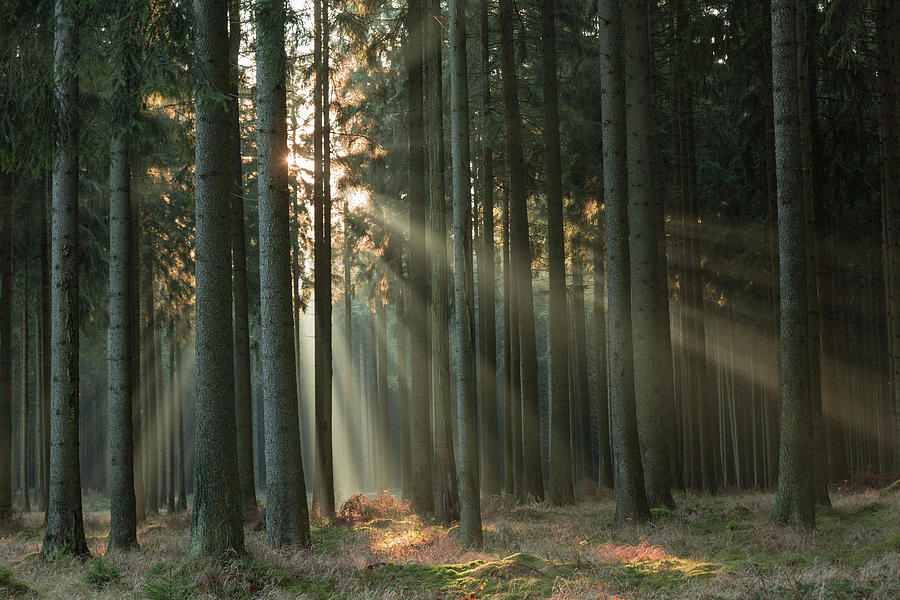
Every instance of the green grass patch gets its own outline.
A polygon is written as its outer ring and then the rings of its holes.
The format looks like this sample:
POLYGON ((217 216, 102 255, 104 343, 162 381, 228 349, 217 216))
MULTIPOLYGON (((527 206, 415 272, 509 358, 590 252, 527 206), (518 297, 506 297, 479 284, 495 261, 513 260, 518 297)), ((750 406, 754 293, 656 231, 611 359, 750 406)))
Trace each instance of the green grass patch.
POLYGON ((10 596, 22 595, 30 591, 26 585, 14 580, 12 570, 7 567, 0 565, 0 592, 10 596))

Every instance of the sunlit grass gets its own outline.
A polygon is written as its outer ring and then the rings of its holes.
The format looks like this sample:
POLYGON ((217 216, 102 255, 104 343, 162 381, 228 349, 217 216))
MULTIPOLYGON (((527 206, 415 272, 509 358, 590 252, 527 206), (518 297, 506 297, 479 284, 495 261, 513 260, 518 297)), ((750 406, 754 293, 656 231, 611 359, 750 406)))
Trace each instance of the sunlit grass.
MULTIPOLYGON (((38 557, 43 530, 41 513, 26 514, 0 536, 0 597, 31 598, 177 598, 183 600, 198 598, 392 598, 510 600, 521 598, 589 599, 787 598, 793 599, 900 598, 900 494, 834 493, 834 508, 819 511, 819 530, 810 532, 775 527, 767 518, 774 498, 770 494, 747 493, 716 497, 678 495, 676 511, 658 511, 651 525, 621 529, 613 525, 614 500, 608 493, 570 507, 516 504, 501 498, 485 503, 485 549, 476 553, 463 547, 453 527, 445 527, 410 513, 408 505, 386 494, 378 497, 357 497, 340 521, 314 520, 313 550, 268 548, 264 533, 246 529, 247 556, 185 560, 189 534, 189 514, 160 515, 142 524, 138 532, 141 553, 116 553, 86 562, 69 558, 50 565, 38 557)), ((106 549, 109 513, 93 510, 85 515, 86 534, 95 556, 106 549)))

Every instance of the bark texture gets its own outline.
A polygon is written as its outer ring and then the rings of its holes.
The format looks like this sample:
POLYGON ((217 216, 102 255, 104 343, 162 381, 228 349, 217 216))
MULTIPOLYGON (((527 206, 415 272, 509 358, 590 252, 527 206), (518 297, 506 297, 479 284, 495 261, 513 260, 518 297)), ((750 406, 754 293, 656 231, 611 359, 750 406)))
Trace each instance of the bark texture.
POLYGON ((476 360, 475 351, 475 307, 472 254, 472 226, 468 83, 465 0, 450 0, 451 137, 453 208, 456 360, 456 384, 458 404, 458 447, 459 457, 457 473, 459 484, 460 510, 460 536, 465 545, 478 548, 482 546, 482 529, 480 505, 477 415, 476 360))
POLYGON ((229 196, 233 188, 232 156, 221 148, 227 148, 230 132, 230 121, 227 108, 222 101, 228 90, 228 40, 226 4, 212 0, 194 0, 195 64, 197 77, 196 120, 196 367, 194 493, 189 555, 213 555, 231 551, 244 553, 244 541, 241 513, 234 406, 234 373, 233 368, 231 250, 229 196))
POLYGON ((772 0, 773 93, 775 128, 780 284, 781 331, 780 346, 781 380, 781 437, 777 494, 772 516, 776 522, 811 528, 815 526, 815 503, 812 446, 812 416, 810 392, 807 299, 807 268, 803 186, 803 168, 800 151, 796 10, 795 0, 772 0))
POLYGON ((119 14, 113 37, 117 51, 113 64, 120 70, 121 82, 115 90, 117 117, 110 149, 110 197, 109 201, 110 223, 108 369, 109 394, 108 400, 110 455, 110 522, 109 549, 131 549, 137 547, 133 425, 132 405, 135 383, 132 370, 133 300, 131 289, 132 243, 133 229, 131 209, 131 173, 130 150, 131 101, 127 75, 129 61, 127 41, 130 35, 124 15, 119 14))
POLYGON ((548 247, 550 306, 549 324, 550 400, 550 463, 548 489, 548 499, 555 504, 569 504, 574 502, 568 365, 569 361, 568 314, 566 287, 565 245, 560 149, 556 39, 556 0, 544 0, 542 6, 542 73, 543 87, 545 187, 548 216, 548 247))
POLYGON ((625 86, 622 53, 622 13, 618 0, 601 0, 599 5, 602 101, 603 118, 602 124, 605 213, 606 217, 608 308, 607 312, 609 397, 616 499, 616 519, 619 524, 646 521, 650 516, 644 485, 636 419, 631 316, 631 283, 628 224, 628 196, 625 148, 626 142, 625 86))
POLYGON ((668 435, 666 419, 672 400, 668 393, 672 374, 670 346, 662 342, 668 339, 669 324, 667 306, 663 302, 657 223, 659 218, 653 186, 651 155, 651 144, 654 126, 651 110, 649 45, 647 24, 648 16, 648 0, 626 0, 623 14, 624 28, 624 50, 628 200, 628 218, 630 239, 631 303, 634 367, 635 395, 643 470, 648 502, 655 507, 674 508, 669 479, 668 435))
POLYGON ((519 391, 521 395, 522 425, 522 438, 529 441, 522 445, 521 489, 518 495, 523 499, 542 500, 544 493, 543 477, 541 468, 537 372, 537 363, 531 265, 531 256, 526 198, 526 178, 522 139, 522 122, 520 108, 513 31, 514 6, 512 0, 500 0, 501 61, 506 130, 506 147, 509 175, 510 213, 512 250, 511 258, 514 274, 518 328, 519 364, 519 391))
POLYGON ((238 0, 228 0, 229 28, 229 90, 228 101, 230 124, 229 146, 231 159, 233 183, 231 193, 231 239, 232 249, 235 392, 235 404, 238 462, 242 508, 245 517, 251 517, 256 511, 256 502, 254 478, 249 336, 247 257, 244 224, 244 191, 241 150, 239 92, 240 79, 239 56, 241 37, 241 20, 238 0))
POLYGON ((41 555, 47 559, 55 559, 65 554, 89 555, 83 527, 79 454, 79 249, 78 226, 78 142, 79 132, 77 64, 78 60, 77 3, 73 0, 57 0, 55 7, 54 53, 54 83, 60 138, 55 150, 53 174, 53 189, 51 301, 51 422, 50 489, 46 529, 41 555))
POLYGON ((259 0, 255 6, 257 37, 257 116, 258 120, 261 338, 265 416, 267 503, 266 508, 266 535, 268 543, 276 548, 290 544, 309 545, 310 535, 300 443, 292 320, 288 171, 287 166, 286 85, 284 38, 284 6, 280 0, 259 0))

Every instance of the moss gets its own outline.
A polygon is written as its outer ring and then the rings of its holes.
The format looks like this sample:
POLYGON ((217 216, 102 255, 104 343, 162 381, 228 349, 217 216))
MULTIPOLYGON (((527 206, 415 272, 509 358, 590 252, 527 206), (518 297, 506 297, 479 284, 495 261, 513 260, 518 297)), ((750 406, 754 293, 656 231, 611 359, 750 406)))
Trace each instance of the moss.
POLYGON ((12 596, 23 595, 29 592, 30 590, 26 585, 14 580, 12 570, 0 564, 0 595, 7 596, 5 595, 12 596))
POLYGON ((509 600, 516 598, 543 598, 551 596, 556 579, 572 577, 578 569, 571 564, 553 564, 528 554, 518 553, 497 561, 477 561, 454 565, 388 565, 364 572, 363 583, 403 590, 432 590, 450 597, 475 595, 480 599, 509 600))
POLYGON ((627 588, 635 588, 657 590, 679 586, 689 581, 701 581, 710 578, 721 570, 721 567, 710 563, 678 558, 668 558, 655 561, 646 561, 625 566, 623 582, 627 588))
POLYGON ((898 480, 886 487, 880 491, 879 495, 883 496, 887 496, 895 493, 900 491, 900 478, 898 480))

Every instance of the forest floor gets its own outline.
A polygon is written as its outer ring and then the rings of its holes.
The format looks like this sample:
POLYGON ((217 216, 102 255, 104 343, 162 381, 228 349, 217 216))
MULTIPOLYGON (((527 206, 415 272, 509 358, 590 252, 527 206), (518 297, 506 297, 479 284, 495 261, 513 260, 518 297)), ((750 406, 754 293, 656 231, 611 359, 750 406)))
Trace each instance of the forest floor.
POLYGON ((653 524, 619 529, 613 526, 614 500, 610 493, 588 498, 569 508, 514 504, 498 498, 484 506, 485 543, 483 552, 465 551, 457 540, 454 529, 423 521, 389 496, 360 501, 346 509, 343 522, 314 521, 312 551, 273 551, 266 546, 263 533, 246 529, 247 556, 216 559, 185 559, 189 536, 189 515, 161 516, 147 520, 138 531, 142 552, 105 555, 109 513, 86 506, 85 529, 94 560, 65 559, 50 565, 39 558, 42 514, 33 513, 19 517, 16 530, 0 534, 0 598, 127 598, 157 600, 285 598, 341 598, 457 600, 533 598, 588 599, 700 598, 813 599, 900 598, 900 493, 838 492, 832 493, 833 507, 818 509, 818 530, 811 532, 776 527, 768 519, 774 495, 763 493, 735 493, 717 496, 676 495, 676 511, 655 511, 653 524))

